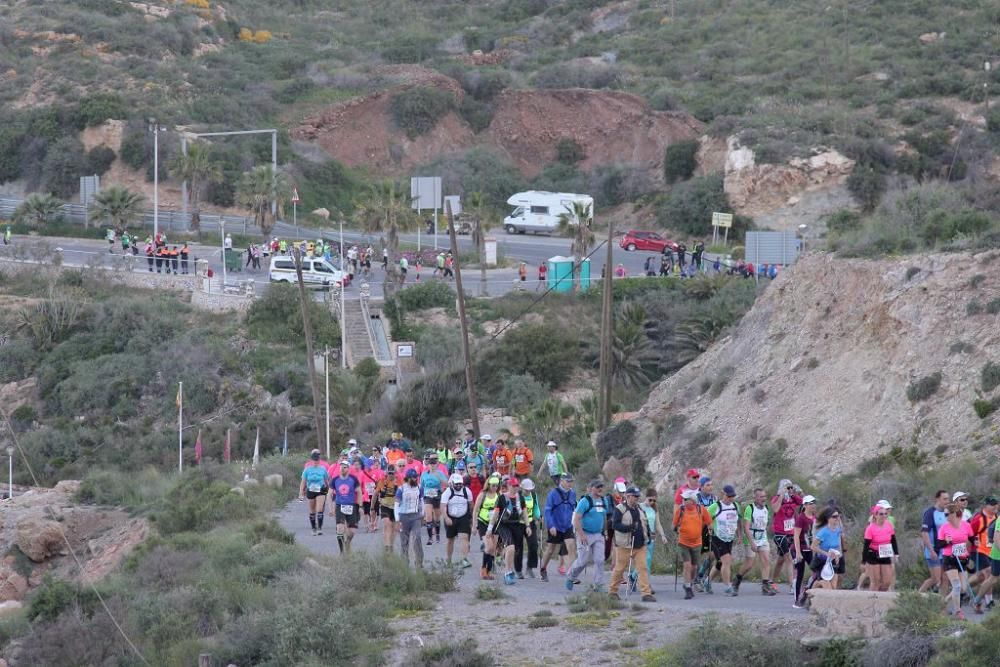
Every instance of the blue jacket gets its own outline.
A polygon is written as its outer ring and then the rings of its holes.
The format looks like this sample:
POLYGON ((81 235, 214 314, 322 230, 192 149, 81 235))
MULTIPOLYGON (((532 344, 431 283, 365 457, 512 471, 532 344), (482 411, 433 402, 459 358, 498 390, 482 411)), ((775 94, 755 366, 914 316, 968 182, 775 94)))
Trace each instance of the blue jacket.
POLYGON ((577 503, 575 490, 564 491, 558 487, 550 491, 547 497, 544 513, 546 529, 554 528, 560 532, 572 531, 572 516, 577 503))

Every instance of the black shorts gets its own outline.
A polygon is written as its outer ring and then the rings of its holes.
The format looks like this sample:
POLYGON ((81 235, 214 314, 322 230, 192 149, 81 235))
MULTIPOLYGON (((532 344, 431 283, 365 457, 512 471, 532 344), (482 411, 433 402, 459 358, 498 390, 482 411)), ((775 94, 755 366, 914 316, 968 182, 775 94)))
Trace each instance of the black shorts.
POLYGON ((441 501, 440 497, 429 498, 425 497, 424 502, 425 505, 430 505, 436 509, 441 507, 440 506, 441 501))
POLYGON ((324 486, 321 490, 317 492, 309 491, 306 492, 306 497, 310 500, 312 500, 319 496, 324 496, 328 495, 328 487, 324 486))
POLYGON ((350 507, 353 508, 350 514, 344 514, 341 509, 345 506, 338 503, 336 506, 336 511, 335 515, 336 519, 336 524, 345 524, 349 527, 357 527, 359 510, 357 505, 346 505, 346 507, 350 507))
POLYGON ((546 543, 550 544, 562 544, 568 540, 574 540, 575 538, 574 531, 571 529, 566 531, 557 531, 554 536, 548 531, 546 531, 547 537, 546 543))
POLYGON ((471 516, 467 515, 468 516, 457 518, 451 518, 452 525, 445 524, 446 539, 453 539, 460 533, 471 536, 471 516))
POLYGON ((395 520, 395 513, 394 508, 387 507, 383 505, 379 505, 378 511, 378 515, 380 518, 387 519, 394 522, 395 520))
POLYGON ((1000 577, 1000 560, 995 560, 991 559, 991 567, 990 571, 992 576, 996 577, 1000 577))
POLYGON ((774 534, 773 539, 777 552, 777 557, 782 557, 787 555, 790 551, 793 545, 793 535, 774 534))
POLYGON ((878 553, 870 549, 865 549, 862 556, 862 563, 869 565, 891 565, 893 561, 893 558, 879 558, 878 553))
POLYGON ((942 566, 944 571, 954 570, 969 571, 969 559, 959 559, 953 556, 942 556, 942 566))
POLYGON ((364 502, 363 505, 363 509, 364 513, 367 517, 371 515, 371 507, 370 502, 364 502))
POLYGON ((728 542, 722 540, 714 536, 712 538, 711 549, 714 556, 717 560, 721 560, 721 558, 727 555, 731 555, 734 544, 732 541, 728 542))
POLYGON ((969 562, 970 572, 977 572, 984 571, 991 568, 991 560, 988 555, 976 551, 973 555, 969 562))
POLYGON ((497 536, 502 549, 508 546, 516 546, 524 540, 525 532, 525 528, 524 524, 509 524, 501 523, 497 529, 497 536))
POLYGON ((477 521, 477 533, 481 539, 485 539, 487 528, 488 530, 488 522, 484 522, 480 520, 481 521, 477 521))

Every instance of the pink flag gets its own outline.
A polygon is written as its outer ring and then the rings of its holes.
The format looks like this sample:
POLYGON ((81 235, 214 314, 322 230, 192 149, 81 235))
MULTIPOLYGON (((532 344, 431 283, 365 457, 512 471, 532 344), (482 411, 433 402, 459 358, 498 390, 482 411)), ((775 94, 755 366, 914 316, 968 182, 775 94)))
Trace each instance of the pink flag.
POLYGON ((203 454, 203 450, 201 436, 201 432, 199 428, 195 444, 195 460, 196 464, 200 465, 202 458, 203 454))
POLYGON ((230 463, 231 453, 230 431, 231 430, 227 429, 226 437, 224 446, 223 459, 224 463, 230 463))

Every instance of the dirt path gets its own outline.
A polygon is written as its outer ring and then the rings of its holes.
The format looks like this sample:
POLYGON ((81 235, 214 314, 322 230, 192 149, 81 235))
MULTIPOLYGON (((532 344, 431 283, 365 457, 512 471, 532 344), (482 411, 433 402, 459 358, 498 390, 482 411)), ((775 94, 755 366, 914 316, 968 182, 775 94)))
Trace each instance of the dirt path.
MULTIPOLYGON (((630 597, 624 608, 608 615, 569 612, 567 600, 571 595, 564 589, 564 579, 551 566, 549 583, 526 578, 513 586, 479 580, 479 540, 474 538, 470 558, 474 565, 460 577, 457 591, 442 596, 437 610, 393 621, 400 640, 388 663, 401 665, 409 647, 429 644, 473 640, 483 647, 491 645, 510 647, 501 660, 504 665, 585 664, 640 664, 642 652, 676 639, 698 623, 702 615, 712 613, 731 618, 739 617, 764 631, 786 630, 807 620, 807 611, 793 609, 786 585, 781 586, 782 594, 774 597, 761 597, 758 586, 746 584, 740 597, 732 598, 721 595, 699 595, 692 601, 683 601, 683 588, 674 591, 673 575, 651 577, 658 602, 649 604, 640 603, 636 594, 630 597), (548 610, 559 623, 553 627, 530 629, 526 626, 534 613, 548 610), (476 591, 484 582, 501 590, 504 598, 486 601, 477 599, 476 591)), ((294 500, 279 514, 279 521, 299 542, 319 555, 338 557, 334 526, 328 523, 323 536, 311 536, 305 505, 294 500)), ((364 550, 376 555, 382 548, 382 532, 359 532, 353 541, 355 551, 364 550)), ((441 545, 424 546, 426 564, 445 559, 443 536, 441 545)), ((589 571, 581 577, 589 582, 589 571)), ((426 531, 421 536, 426 544, 426 531)))

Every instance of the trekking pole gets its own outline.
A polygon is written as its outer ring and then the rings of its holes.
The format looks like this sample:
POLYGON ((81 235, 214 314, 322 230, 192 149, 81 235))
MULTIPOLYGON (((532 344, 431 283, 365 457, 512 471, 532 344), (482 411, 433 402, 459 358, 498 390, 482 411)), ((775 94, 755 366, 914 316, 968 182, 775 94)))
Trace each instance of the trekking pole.
POLYGON ((633 536, 632 545, 630 550, 628 570, 625 583, 626 585, 625 599, 628 600, 629 596, 633 590, 632 579, 632 573, 634 566, 634 538, 633 536))
POLYGON ((677 592, 679 573, 680 564, 679 559, 679 553, 675 548, 675 554, 674 569, 675 575, 674 588, 674 592, 677 592))
MULTIPOLYGON (((955 557, 959 567, 960 577, 964 582, 970 597, 970 599, 973 605, 978 604, 978 599, 972 587, 965 569, 962 565, 961 558, 955 557)), ((961 610, 961 600, 959 597, 958 606, 961 610)))

